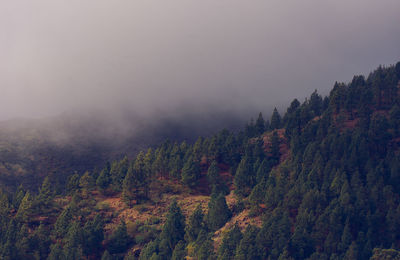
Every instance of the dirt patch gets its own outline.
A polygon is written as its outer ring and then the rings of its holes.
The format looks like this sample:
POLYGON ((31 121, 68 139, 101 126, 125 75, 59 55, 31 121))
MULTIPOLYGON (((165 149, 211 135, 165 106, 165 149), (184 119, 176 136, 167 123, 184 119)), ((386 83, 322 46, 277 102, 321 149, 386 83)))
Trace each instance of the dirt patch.
POLYGON ((259 227, 263 226, 262 225, 262 221, 260 217, 259 216, 255 217, 249 217, 249 214, 250 210, 243 210, 242 212, 235 216, 229 221, 220 229, 215 232, 213 236, 214 243, 214 247, 215 249, 219 247, 225 234, 234 227, 236 223, 243 233, 244 231, 248 225, 253 225, 259 227))

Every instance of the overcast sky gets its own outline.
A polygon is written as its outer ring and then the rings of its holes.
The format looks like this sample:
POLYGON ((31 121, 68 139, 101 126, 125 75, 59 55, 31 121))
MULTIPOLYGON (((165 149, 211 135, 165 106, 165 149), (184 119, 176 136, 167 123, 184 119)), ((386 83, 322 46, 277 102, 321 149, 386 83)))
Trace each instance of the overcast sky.
POLYGON ((324 94, 328 93, 335 81, 350 81, 354 74, 367 74, 380 64, 389 65, 400 61, 400 0, 394 0, 225 0, 21 0, 1 0, 0 5, 0 120, 15 117, 38 117, 51 115, 70 110, 85 110, 93 107, 131 109, 139 113, 163 111, 178 107, 182 109, 203 109, 219 107, 235 111, 268 109, 274 106, 286 107, 293 98, 303 99, 315 89, 324 94))

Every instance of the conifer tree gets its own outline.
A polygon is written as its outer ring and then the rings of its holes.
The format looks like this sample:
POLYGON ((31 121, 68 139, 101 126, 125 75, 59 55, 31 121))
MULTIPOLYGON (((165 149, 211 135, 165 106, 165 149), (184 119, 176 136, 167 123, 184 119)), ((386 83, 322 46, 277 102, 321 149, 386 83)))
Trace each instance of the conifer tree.
POLYGON ((36 199, 42 206, 46 208, 50 206, 52 206, 51 205, 53 198, 53 191, 52 191, 50 182, 48 177, 46 177, 43 182, 41 188, 39 189, 39 193, 36 199))
POLYGON ((64 239, 64 247, 63 249, 66 259, 80 259, 83 255, 82 249, 83 237, 83 233, 79 223, 76 220, 69 225, 68 231, 64 239))
POLYGON ((248 156, 244 156, 240 162, 235 175, 234 180, 235 188, 235 193, 241 196, 246 196, 249 194, 251 186, 252 186, 252 181, 254 176, 252 166, 251 168, 250 160, 248 156))
POLYGON ((24 222, 28 221, 33 212, 33 204, 32 199, 30 195, 29 190, 25 195, 20 204, 16 215, 16 218, 21 221, 24 222))
POLYGON ((198 260, 202 260, 215 259, 214 248, 214 243, 211 238, 211 234, 207 233, 205 230, 201 230, 196 241, 195 242, 195 254, 198 260))
POLYGON ((215 194, 212 194, 211 199, 208 205, 209 211, 208 209, 207 222, 208 228, 209 228, 214 231, 220 228, 221 227, 231 218, 232 214, 226 203, 226 201, 225 197, 222 193, 218 194, 213 193, 215 194))
POLYGON ((79 185, 80 177, 78 173, 74 173, 76 174, 71 175, 68 179, 67 187, 66 187, 69 194, 72 194, 79 189, 79 185))
POLYGON ((194 242, 197 238, 201 230, 205 229, 204 220, 204 215, 200 204, 198 204, 195 210, 191 216, 190 215, 188 223, 185 229, 185 240, 190 243, 190 242, 194 242))
POLYGON ((146 154, 144 158, 144 164, 146 177, 149 178, 151 177, 152 169, 152 165, 154 160, 153 156, 153 150, 150 148, 149 148, 146 153, 146 154))
POLYGON ((82 177, 81 177, 79 182, 79 186, 81 189, 83 197, 85 197, 86 198, 91 190, 93 189, 95 185, 95 181, 92 176, 87 170, 82 177))
POLYGON ((226 260, 233 259, 235 255, 236 249, 240 242, 243 236, 237 224, 235 224, 235 225, 224 237, 221 245, 218 250, 218 258, 216 259, 226 260))
POLYGON ((186 254, 185 245, 183 241, 181 241, 183 240, 179 241, 177 245, 176 245, 174 250, 172 254, 171 260, 185 260, 186 254))
POLYGON ((101 258, 101 260, 113 260, 112 256, 110 254, 107 250, 105 250, 101 258))
POLYGON ((175 200, 171 204, 167 215, 167 219, 163 227, 163 229, 160 235, 160 253, 165 256, 170 257, 174 249, 178 242, 184 239, 185 231, 185 220, 180 208, 175 200))
POLYGON ((189 186, 191 188, 195 187, 200 176, 200 166, 198 161, 195 161, 193 157, 191 156, 186 162, 183 167, 182 170, 182 182, 189 186))
POLYGON ((261 257, 258 252, 258 249, 256 245, 256 238, 258 231, 259 233, 259 228, 255 227, 256 226, 249 225, 246 229, 240 242, 236 249, 235 260, 257 259, 261 259, 261 257))
POLYGON ((122 187, 123 188, 122 193, 122 199, 129 207, 131 203, 131 200, 135 198, 137 187, 135 187, 136 181, 135 183, 135 178, 133 166, 131 164, 131 167, 129 168, 127 173, 124 179, 122 187))
POLYGON ((112 234, 109 239, 109 241, 107 245, 107 250, 112 254, 116 254, 125 252, 129 245, 131 241, 131 240, 127 233, 126 225, 124 221, 121 222, 121 223, 112 234))
POLYGON ((275 108, 274 107, 273 113, 271 117, 270 124, 270 128, 271 130, 278 129, 281 127, 281 117, 277 109, 275 108))
POLYGON ((219 173, 220 171, 218 167, 217 163, 214 159, 211 164, 209 168, 208 167, 207 178, 210 186, 210 190, 217 190, 225 194, 226 196, 229 192, 229 189, 225 183, 224 182, 219 173))
POLYGON ((68 207, 64 209, 58 217, 54 225, 54 230, 55 234, 59 237, 63 237, 67 231, 69 227, 69 225, 73 218, 71 205, 70 207, 69 205, 68 207))
POLYGON ((106 189, 107 189, 111 182, 111 179, 109 171, 106 167, 105 169, 104 169, 100 172, 99 176, 96 181, 96 185, 97 185, 100 191, 104 193, 106 189))
POLYGON ((48 260, 58 260, 62 259, 62 260, 66 259, 61 246, 59 243, 54 243, 56 244, 52 244, 50 248, 50 253, 47 259, 48 260))
POLYGON ((84 227, 83 232, 84 241, 83 246, 83 251, 86 256, 94 255, 98 257, 98 253, 101 251, 102 247, 102 241, 104 240, 103 225, 104 225, 103 220, 102 220, 100 215, 96 215, 93 220, 87 221, 84 227))
POLYGON ((271 145, 270 156, 269 158, 272 165, 275 165, 279 163, 280 155, 280 140, 277 131, 274 131, 271 137, 271 145))
MULTIPOLYGON (((18 209, 19 206, 26 193, 24 188, 23 187, 22 183, 17 189, 12 199, 12 204, 15 209, 18 209)), ((5 194, 1 192, 2 195, 6 195, 5 194)), ((7 200, 8 202, 8 197, 7 200)))
POLYGON ((255 124, 256 131, 258 135, 260 135, 264 133, 265 131, 265 122, 263 118, 262 113, 260 112, 255 124))

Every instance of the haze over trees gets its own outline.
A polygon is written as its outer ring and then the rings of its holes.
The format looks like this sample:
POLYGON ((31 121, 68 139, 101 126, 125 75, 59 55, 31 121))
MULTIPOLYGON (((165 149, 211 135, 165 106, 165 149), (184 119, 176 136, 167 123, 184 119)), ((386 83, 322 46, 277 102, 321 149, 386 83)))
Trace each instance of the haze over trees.
POLYGON ((21 187, 12 192, 0 189, 0 259, 182 259, 187 256, 199 259, 395 259, 399 257, 400 227, 400 130, 400 62, 393 66, 379 67, 367 77, 357 75, 348 84, 336 83, 328 96, 322 97, 315 91, 302 103, 295 98, 282 116, 276 108, 267 121, 260 112, 256 121, 250 120, 239 133, 224 129, 212 136, 199 138, 194 142, 174 142, 166 140, 153 149, 144 150, 132 158, 126 157, 106 163, 101 169, 79 173, 71 173, 62 189, 53 185, 59 182, 56 175, 46 177, 38 190, 21 187))

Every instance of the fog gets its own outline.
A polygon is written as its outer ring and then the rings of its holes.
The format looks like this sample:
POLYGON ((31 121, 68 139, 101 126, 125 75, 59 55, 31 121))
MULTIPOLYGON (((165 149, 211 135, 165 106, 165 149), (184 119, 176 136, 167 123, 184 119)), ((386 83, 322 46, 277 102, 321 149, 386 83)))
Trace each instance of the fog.
POLYGON ((93 110, 121 111, 145 117, 156 115, 169 115, 182 112, 204 114, 218 112, 246 115, 262 111, 268 114, 274 106, 285 108, 293 98, 303 99, 316 89, 323 94, 328 94, 335 81, 350 81, 354 74, 367 74, 380 64, 389 65, 400 61, 400 0, 369 1, 361 0, 302 0, 251 0, 170 0, 166 1, 144 0, 2 0, 0 4, 0 120, 22 117, 46 117, 69 111, 83 112, 93 110))

